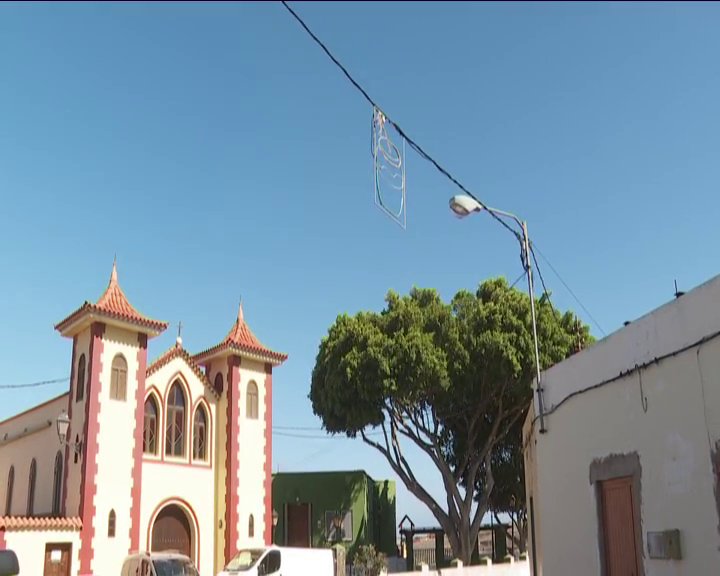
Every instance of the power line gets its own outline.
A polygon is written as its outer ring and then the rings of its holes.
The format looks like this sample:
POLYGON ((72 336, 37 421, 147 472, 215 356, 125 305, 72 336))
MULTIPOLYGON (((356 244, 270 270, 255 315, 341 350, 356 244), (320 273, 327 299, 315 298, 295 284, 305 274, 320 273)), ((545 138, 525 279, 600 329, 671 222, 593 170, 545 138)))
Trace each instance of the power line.
POLYGON ((71 377, 64 377, 66 378, 61 378, 41 381, 29 383, 21 384, 10 384, 0 385, 0 389, 12 389, 31 388, 60 383, 69 381, 71 377))
MULTIPOLYGON (((429 162, 442 174, 467 195, 474 199, 482 208, 487 209, 486 205, 470 191, 456 178, 417 143, 371 98, 367 92, 352 76, 345 66, 333 55, 329 49, 310 29, 298 14, 290 7, 286 1, 282 0, 282 4, 313 40, 342 72, 351 83, 373 107, 382 112, 385 118, 405 140, 416 153, 429 162)), ((519 233, 499 216, 491 211, 487 210, 490 215, 499 223, 519 239, 519 233)))
MULTIPOLYGON (((405 140, 416 153, 429 162, 458 188, 477 202, 483 208, 499 223, 514 235, 517 239, 521 240, 520 234, 498 215, 492 211, 476 196, 471 192, 455 177, 417 143, 373 100, 365 89, 353 77, 344 65, 336 58, 325 44, 317 37, 303 20, 288 4, 285 0, 281 0, 281 3, 312 39, 341 71, 353 86, 360 92, 367 102, 382 113, 386 119, 405 140)), ((602 333, 606 336, 606 333, 574 293, 559 275, 545 256, 541 255, 568 291, 602 333)), ((538 273, 546 293, 548 293, 538 268, 538 273)))
POLYGON ((548 259, 544 255, 542 251, 538 248, 536 244, 533 244, 533 252, 535 248, 540 256, 548 265, 555 275, 586 314, 604 336, 607 336, 607 333, 580 300, 548 259))

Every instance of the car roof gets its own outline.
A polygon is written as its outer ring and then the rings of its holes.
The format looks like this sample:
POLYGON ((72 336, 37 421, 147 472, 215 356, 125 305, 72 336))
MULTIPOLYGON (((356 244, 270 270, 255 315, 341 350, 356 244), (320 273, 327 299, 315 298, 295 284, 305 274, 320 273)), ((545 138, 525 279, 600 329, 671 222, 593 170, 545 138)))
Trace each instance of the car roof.
POLYGON ((143 552, 135 552, 129 555, 128 558, 136 557, 140 557, 152 559, 185 559, 189 561, 190 559, 189 557, 177 551, 173 551, 153 552, 141 551, 143 552))

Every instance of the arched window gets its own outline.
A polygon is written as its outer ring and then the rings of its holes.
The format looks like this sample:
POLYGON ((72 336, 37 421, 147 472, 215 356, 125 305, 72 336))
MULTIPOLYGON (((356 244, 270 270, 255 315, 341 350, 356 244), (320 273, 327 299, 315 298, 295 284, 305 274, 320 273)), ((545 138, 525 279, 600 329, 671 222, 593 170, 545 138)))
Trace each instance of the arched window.
POLYGON ((12 503, 15 471, 14 466, 11 466, 9 470, 7 483, 7 487, 5 509, 5 515, 10 517, 12 510, 12 503))
POLYGON ((258 419, 258 389, 256 383, 252 380, 248 385, 247 389, 246 408, 246 414, 247 418, 254 419, 258 419))
POLYGON ((127 363, 124 357, 120 353, 114 357, 112 364, 110 394, 110 399, 125 401, 127 392, 127 363))
POLYGON ((167 402, 166 429, 166 440, 165 451, 166 455, 178 457, 183 457, 185 444, 184 440, 185 436, 185 406, 186 402, 182 387, 178 381, 175 381, 171 387, 167 402))
POLYGON ((77 368, 76 387, 76 401, 83 401, 85 384, 86 364, 86 359, 84 354, 82 354, 79 359, 77 368))
POLYGON ((157 455, 158 417, 158 410, 157 403, 152 393, 145 402, 144 409, 143 442, 143 452, 149 454, 157 455))
POLYGON ((195 413, 193 425, 193 459, 198 460, 207 460, 208 451, 207 446, 208 420, 206 411, 203 405, 201 403, 197 408, 195 413))
POLYGON ((254 518, 252 514, 249 516, 248 529, 248 534, 249 538, 253 538, 254 536, 254 518))
MULTIPOLYGON (((74 463, 78 463, 80 452, 80 451, 76 449, 72 451, 74 452, 74 463)), ((76 434, 75 442, 75 446, 79 446, 79 436, 80 435, 76 434)))
POLYGON ((115 509, 111 509, 108 516, 108 538, 115 538, 116 528, 116 514, 114 510, 115 509))
POLYGON ((224 385, 223 381, 223 377, 221 372, 218 372, 215 377, 214 382, 214 387, 216 391, 220 394, 222 393, 224 385))
POLYGON ((33 457, 31 464, 29 473, 28 486, 27 511, 27 516, 33 516, 34 512, 35 489, 36 485, 37 467, 36 461, 33 457))
POLYGON ((61 504, 63 469, 63 456, 60 450, 56 454, 54 468, 53 492, 52 509, 52 514, 55 516, 60 516, 61 504))

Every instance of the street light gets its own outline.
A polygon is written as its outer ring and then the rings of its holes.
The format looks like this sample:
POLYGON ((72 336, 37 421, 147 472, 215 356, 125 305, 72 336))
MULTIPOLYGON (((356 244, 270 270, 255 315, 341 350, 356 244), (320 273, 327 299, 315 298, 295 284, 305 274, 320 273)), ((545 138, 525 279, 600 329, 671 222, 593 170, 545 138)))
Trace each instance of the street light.
POLYGON ((512 230, 521 247, 521 258, 527 279, 530 302, 534 344, 536 376, 536 389, 541 433, 545 433, 543 390, 541 384, 541 375, 537 329, 537 323, 534 297, 533 280, 531 262, 530 244, 526 222, 515 215, 511 213, 485 206, 473 198, 467 195, 455 195, 450 199, 449 207, 459 219, 484 210, 499 217, 512 220, 520 227, 520 233, 512 230))
POLYGON ((71 446, 78 455, 81 451, 82 447, 82 441, 76 443, 67 441, 67 437, 70 425, 70 420, 66 412, 64 411, 56 418, 56 425, 58 437, 61 445, 71 446))

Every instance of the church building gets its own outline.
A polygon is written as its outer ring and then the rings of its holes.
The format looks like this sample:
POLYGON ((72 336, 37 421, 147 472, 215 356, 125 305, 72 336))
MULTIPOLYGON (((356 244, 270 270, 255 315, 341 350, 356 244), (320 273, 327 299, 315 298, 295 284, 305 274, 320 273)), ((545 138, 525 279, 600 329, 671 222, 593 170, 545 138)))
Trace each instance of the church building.
POLYGON ((271 476, 273 369, 285 361, 288 356, 265 347, 255 336, 243 317, 242 306, 230 331, 220 342, 194 355, 183 348, 181 339, 152 362, 148 362, 148 342, 168 328, 168 324, 142 315, 129 302, 119 284, 114 264, 109 284, 97 303, 86 302, 54 327, 72 343, 69 391, 0 423, 0 549, 14 549, 19 558, 21 574, 75 576, 119 574, 125 556, 136 551, 178 550, 192 558, 202 575, 215 575, 240 547, 270 544, 272 535, 271 476))

